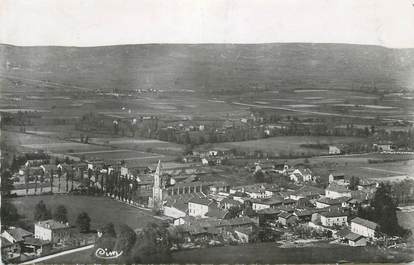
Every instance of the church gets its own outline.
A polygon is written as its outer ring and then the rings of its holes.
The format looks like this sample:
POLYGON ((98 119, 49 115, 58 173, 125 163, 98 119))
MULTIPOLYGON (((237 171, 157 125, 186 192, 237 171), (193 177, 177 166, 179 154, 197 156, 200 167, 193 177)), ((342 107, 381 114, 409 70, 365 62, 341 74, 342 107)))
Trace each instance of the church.
POLYGON ((180 181, 176 181, 166 174, 164 174, 161 161, 159 161, 157 167, 153 176, 153 180, 152 197, 149 198, 148 203, 148 207, 157 210, 163 211, 165 206, 170 204, 171 202, 184 201, 188 198, 188 200, 194 197, 205 197, 209 193, 209 189, 212 184, 211 182, 192 181, 190 182, 185 181, 185 179, 180 181))

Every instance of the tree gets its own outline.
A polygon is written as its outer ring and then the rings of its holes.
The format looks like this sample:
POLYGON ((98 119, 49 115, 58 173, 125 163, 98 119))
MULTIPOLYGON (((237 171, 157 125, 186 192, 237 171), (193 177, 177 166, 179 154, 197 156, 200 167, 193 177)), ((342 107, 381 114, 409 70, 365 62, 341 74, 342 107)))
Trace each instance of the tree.
POLYGON ((28 195, 29 180, 30 174, 30 170, 28 167, 25 172, 25 181, 26 191, 26 195, 28 195))
POLYGON ((40 170, 41 174, 40 179, 40 193, 44 192, 43 191, 43 187, 44 177, 44 171, 42 170, 40 170))
POLYGON ((392 197, 391 186, 388 184, 381 183, 379 187, 376 191, 373 199, 371 202, 372 213, 370 217, 372 221, 377 222, 380 226, 380 231, 388 235, 395 236, 404 236, 408 232, 399 225, 396 213, 396 205, 392 197))
POLYGON ((53 177, 54 173, 52 168, 50 171, 50 185, 51 193, 53 193, 53 189, 54 175, 53 177))
POLYGON ((181 226, 170 226, 167 228, 169 235, 169 236, 171 243, 176 245, 177 249, 181 249, 181 244, 185 242, 184 233, 185 233, 185 229, 181 226))
POLYGON ((6 200, 2 200, 1 211, 1 223, 4 225, 11 225, 18 221, 18 220, 20 216, 19 215, 16 207, 8 201, 6 200))
POLYGON ((57 170, 58 176, 58 183, 59 181, 58 186, 58 192, 60 192, 61 184, 62 169, 60 166, 57 170))
POLYGON ((100 230, 101 230, 103 236, 116 237, 116 233, 115 231, 114 224, 112 223, 107 223, 107 224, 103 226, 100 230))
POLYGON ((352 176, 349 181, 349 189, 352 190, 357 190, 358 188, 359 183, 360 185, 360 181, 359 177, 352 176))
MULTIPOLYGON (((115 249, 116 239, 116 235, 115 231, 114 226, 112 223, 108 223, 100 229, 99 229, 102 234, 97 240, 95 243, 94 251, 91 253, 96 253, 97 249, 102 249, 110 251, 114 251, 115 249)), ((116 263, 118 263, 117 260, 112 259, 108 260, 101 259, 101 258, 97 259, 95 255, 96 263, 104 264, 107 262, 111 264, 116 263)))
POLYGON ((59 222, 66 223, 68 221, 67 214, 67 210, 65 206, 63 205, 58 205, 53 215, 53 219, 59 222))
POLYGON ((86 212, 83 212, 79 214, 76 221, 76 225, 78 226, 79 230, 81 233, 85 233, 89 232, 90 228, 90 222, 91 220, 89 216, 86 212))
POLYGON ((227 219, 230 219, 238 217, 241 211, 241 208, 237 206, 233 206, 228 209, 228 214, 226 216, 227 219))
POLYGON ((71 174, 73 174, 73 169, 68 169, 70 170, 66 170, 66 192, 68 192, 69 188, 69 179, 71 174))
POLYGON ((121 252, 124 254, 120 257, 123 261, 127 261, 129 260, 130 252, 136 241, 136 234, 133 229, 132 229, 128 226, 124 224, 122 224, 118 226, 116 243, 115 244, 115 250, 119 252, 123 251, 121 252))
POLYGON ((34 191, 36 195, 37 192, 38 178, 38 175, 36 175, 35 178, 35 186, 34 191))
POLYGON ((265 176, 262 170, 259 170, 255 172, 253 176, 254 182, 257 183, 261 183, 265 181, 265 176))
POLYGON ((171 241, 167 229, 164 227, 155 223, 150 223, 144 227, 142 231, 138 236, 135 244, 131 251, 131 258, 132 262, 137 263, 167 263, 171 261, 170 251, 171 245, 171 241))
POLYGON ((34 220, 36 221, 40 221, 47 220, 51 218, 51 214, 50 210, 47 209, 46 206, 42 200, 37 204, 36 205, 34 211, 34 220))
POLYGON ((9 196, 11 191, 13 190, 13 182, 11 178, 11 172, 8 170, 4 170, 1 174, 1 193, 2 197, 5 196, 9 196))
POLYGON ((92 172, 93 173, 92 169, 88 168, 87 172, 88 178, 87 187, 89 192, 90 189, 91 183, 92 172))
POLYGON ((15 154, 13 154, 13 157, 12 162, 10 168, 11 171, 14 172, 18 171, 19 168, 19 164, 15 154))
POLYGON ((128 226, 124 224, 117 226, 117 231, 115 234, 115 229, 113 223, 109 223, 99 229, 102 234, 98 239, 95 244, 95 249, 94 254, 99 249, 103 249, 109 252, 116 252, 122 254, 115 259, 105 260, 95 256, 97 262, 106 264, 108 262, 111 264, 129 264, 133 263, 133 255, 131 255, 133 249, 137 242, 136 234, 135 231, 128 226))

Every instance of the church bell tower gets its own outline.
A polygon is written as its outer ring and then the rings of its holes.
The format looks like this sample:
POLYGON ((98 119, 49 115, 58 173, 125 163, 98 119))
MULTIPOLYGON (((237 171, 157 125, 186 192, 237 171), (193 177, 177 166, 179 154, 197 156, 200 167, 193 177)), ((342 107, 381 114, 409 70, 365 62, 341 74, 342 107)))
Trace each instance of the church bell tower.
POLYGON ((161 184, 162 168, 161 161, 158 161, 158 164, 156 170, 154 174, 153 196, 152 201, 153 199, 153 208, 156 209, 161 209, 162 207, 162 199, 163 201, 162 194, 162 182, 161 184))

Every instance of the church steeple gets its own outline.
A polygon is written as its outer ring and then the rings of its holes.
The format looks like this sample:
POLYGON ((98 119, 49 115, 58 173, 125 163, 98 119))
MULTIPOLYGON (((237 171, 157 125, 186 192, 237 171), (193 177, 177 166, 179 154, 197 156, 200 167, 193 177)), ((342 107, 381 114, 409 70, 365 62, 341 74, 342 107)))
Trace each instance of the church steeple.
POLYGON ((153 207, 156 208, 161 208, 162 206, 162 185, 161 181, 162 173, 162 165, 160 160, 159 159, 158 164, 156 170, 154 174, 153 196, 153 207))
POLYGON ((160 160, 159 159, 158 163, 155 173, 155 175, 161 177, 162 173, 162 165, 160 160))

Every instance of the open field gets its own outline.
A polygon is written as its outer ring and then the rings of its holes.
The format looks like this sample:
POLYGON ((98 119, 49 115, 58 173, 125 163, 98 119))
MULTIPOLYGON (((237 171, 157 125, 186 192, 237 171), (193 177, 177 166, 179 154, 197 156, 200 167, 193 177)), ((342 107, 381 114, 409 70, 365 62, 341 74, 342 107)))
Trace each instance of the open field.
POLYGON ((107 150, 111 148, 108 147, 85 144, 67 141, 59 139, 53 137, 34 135, 35 134, 21 133, 1 130, 1 137, 5 144, 15 147, 22 151, 30 151, 43 150, 47 152, 57 153, 61 153, 61 154, 79 151, 107 150))
POLYGON ((22 145, 37 144, 47 144, 60 143, 64 143, 66 142, 62 140, 49 138, 31 134, 19 133, 18 132, 2 130, 1 133, 1 137, 2 141, 3 141, 9 145, 12 145, 17 147, 22 145))
POLYGON ((149 222, 157 222, 158 219, 153 218, 150 211, 149 212, 132 207, 106 197, 75 196, 71 195, 45 195, 41 196, 32 196, 13 198, 9 200, 15 205, 18 210, 19 214, 24 215, 26 221, 32 222, 34 206, 42 199, 48 208, 54 210, 58 205, 62 204, 67 208, 69 223, 74 224, 78 214, 85 210, 91 218, 91 228, 95 229, 109 222, 111 222, 115 224, 124 223, 133 228, 137 228, 145 226, 149 222))
POLYGON ((182 153, 184 147, 179 144, 162 141, 154 139, 138 138, 137 137, 131 138, 122 138, 100 137, 95 138, 90 138, 89 142, 98 144, 103 145, 107 145, 118 148, 125 148, 143 151, 148 151, 158 153, 164 153, 171 154, 182 153))
POLYGON ((399 223, 403 228, 412 230, 413 235, 411 236, 414 236, 414 211, 407 212, 397 211, 397 216, 399 223))
POLYGON ((240 142, 233 142, 219 143, 212 145, 205 145, 213 147, 216 146, 239 149, 246 151, 253 151, 260 150, 264 152, 268 152, 277 155, 287 155, 291 153, 302 155, 303 154, 319 155, 328 153, 328 149, 319 149, 302 147, 301 144, 337 144, 344 143, 361 142, 365 140, 363 138, 349 137, 328 137, 322 136, 318 137, 296 136, 277 136, 263 139, 246 141, 240 142))
POLYGON ((341 260, 345 260, 349 262, 377 262, 404 261, 394 257, 391 259, 387 259, 387 255, 378 249, 368 248, 357 248, 346 246, 333 245, 325 243, 320 243, 315 246, 292 248, 280 248, 274 243, 256 243, 254 244, 197 249, 185 251, 178 251, 173 254, 173 262, 182 264, 185 263, 203 263, 220 264, 224 263, 233 264, 243 263, 252 264, 279 264, 290 263, 297 264, 305 262, 308 263, 335 263, 341 260))
POLYGON ((267 91, 259 94, 251 95, 240 95, 237 99, 232 97, 232 104, 260 109, 265 109, 269 111, 289 112, 295 115, 332 116, 343 118, 348 118, 355 119, 360 121, 378 119, 388 121, 396 121, 402 119, 413 120, 412 114, 414 110, 411 97, 408 98, 404 95, 395 94, 391 93, 384 98, 377 94, 365 92, 362 90, 345 90, 329 89, 325 90, 321 89, 301 89, 292 91, 288 90, 279 90, 279 93, 272 93, 275 91, 267 91))
MULTIPOLYGON (((371 153, 373 154, 330 156, 313 157, 308 159, 314 174, 320 175, 324 179, 326 179, 330 172, 338 172, 343 173, 347 176, 356 176, 381 181, 397 181, 406 178, 414 178, 414 160, 378 163, 368 163, 370 159, 385 159, 391 156, 388 154, 371 153)), ((304 159, 292 159, 287 161, 292 164, 303 163, 304 159)), ((393 158, 406 158, 408 155, 393 155, 393 158)))
POLYGON ((160 159, 165 156, 157 154, 130 150, 125 150, 121 149, 119 150, 113 150, 91 151, 80 152, 66 153, 71 156, 84 157, 88 160, 91 159, 98 159, 114 161, 119 161, 123 160, 128 161, 134 160, 151 159, 160 159))
POLYGON ((100 150, 107 150, 110 148, 106 147, 93 145, 71 142, 56 142, 58 143, 36 144, 28 144, 20 145, 23 147, 28 149, 39 150, 43 150, 47 152, 60 153, 67 153, 69 154, 77 152, 97 152, 100 150))
MULTIPOLYGON (((275 243, 253 243, 255 244, 206 248, 177 251, 172 253, 172 258, 171 263, 182 264, 280 264, 300 264, 304 262, 311 264, 334 264, 341 260, 356 263, 367 262, 371 263, 375 262, 379 263, 388 262, 404 262, 411 261, 413 257, 407 251, 402 254, 395 251, 384 251, 372 248, 358 248, 346 246, 333 245, 324 243, 320 243, 316 246, 303 247, 297 248, 281 248, 275 243)), ((74 263, 93 263, 92 250, 89 249, 84 251, 57 257, 44 262, 49 264, 56 263, 64 263, 70 261, 74 263)))
POLYGON ((50 135, 42 136, 24 133, 18 133, 10 131, 2 131, 2 140, 5 145, 23 152, 43 150, 43 151, 61 156, 68 156, 74 159, 78 158, 80 159, 95 160, 95 159, 107 161, 117 162, 122 160, 136 164, 144 165, 149 163, 153 163, 159 160, 167 161, 174 160, 177 153, 181 153, 182 147, 177 144, 148 139, 116 138, 91 138, 91 143, 87 144, 71 141, 62 140, 50 135))
MULTIPOLYGON (((49 91, 43 88, 35 89, 32 81, 10 76, 11 80, 19 80, 24 83, 16 90, 5 90, 7 97, 0 101, 0 108, 5 111, 14 112, 19 109, 42 111, 42 119, 64 118, 80 118, 84 113, 93 112, 117 118, 122 118, 140 115, 165 115, 183 119, 191 117, 220 118, 240 118, 249 114, 249 108, 264 109, 295 116, 330 116, 348 119, 357 119, 362 124, 368 120, 381 119, 379 120, 397 121, 402 119, 413 120, 414 109, 411 94, 399 94, 391 93, 384 98, 378 94, 362 90, 353 90, 349 87, 322 89, 298 89, 294 86, 283 88, 278 87, 258 93, 243 92, 223 95, 204 95, 188 90, 178 92, 166 90, 157 95, 121 94, 115 97, 104 93, 93 93, 91 89, 82 96, 68 89, 59 88, 59 91, 49 91), (84 98, 93 96, 95 100, 85 100, 84 98), (17 99, 15 102, 7 99, 17 99)), ((40 128, 36 131, 49 131, 40 128)), ((43 83, 42 79, 36 81, 43 83)), ((72 135, 77 137, 76 133, 72 135)))

